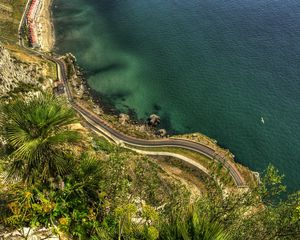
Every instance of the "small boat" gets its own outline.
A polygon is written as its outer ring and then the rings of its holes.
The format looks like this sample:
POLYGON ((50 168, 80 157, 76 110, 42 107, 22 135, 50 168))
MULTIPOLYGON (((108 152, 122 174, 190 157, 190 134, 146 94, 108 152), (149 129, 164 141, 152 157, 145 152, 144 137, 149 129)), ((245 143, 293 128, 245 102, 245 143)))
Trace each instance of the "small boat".
POLYGON ((261 121, 264 125, 265 123, 263 116, 262 118, 261 116, 261 121))

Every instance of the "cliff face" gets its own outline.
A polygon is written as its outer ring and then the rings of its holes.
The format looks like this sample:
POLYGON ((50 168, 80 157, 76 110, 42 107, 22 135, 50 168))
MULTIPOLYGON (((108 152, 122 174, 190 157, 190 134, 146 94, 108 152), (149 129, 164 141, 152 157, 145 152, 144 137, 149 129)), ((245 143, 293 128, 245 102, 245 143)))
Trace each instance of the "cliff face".
POLYGON ((38 84, 37 78, 38 80, 37 68, 35 64, 24 63, 13 57, 11 55, 4 47, 0 45, 0 95, 4 95, 15 88, 21 83, 30 84, 38 84))

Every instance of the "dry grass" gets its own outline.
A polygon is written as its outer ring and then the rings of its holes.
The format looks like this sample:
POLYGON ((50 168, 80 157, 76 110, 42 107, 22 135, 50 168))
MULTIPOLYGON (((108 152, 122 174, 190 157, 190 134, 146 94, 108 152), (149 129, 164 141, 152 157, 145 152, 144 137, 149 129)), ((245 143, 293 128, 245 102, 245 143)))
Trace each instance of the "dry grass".
POLYGON ((36 55, 34 55, 30 53, 25 49, 17 45, 13 44, 8 44, 4 46, 10 53, 14 58, 23 63, 32 64, 36 64, 34 65, 40 66, 42 76, 46 79, 52 78, 50 79, 55 80, 57 79, 57 73, 56 64, 50 61, 44 59, 36 55))
POLYGON ((18 28, 23 12, 25 6, 27 1, 25 0, 1 0, 0 5, 0 33, 1 31, 0 40, 4 43, 16 43, 18 39, 18 28))
POLYGON ((37 56, 27 53, 24 49, 17 45, 12 44, 9 44, 5 45, 5 48, 9 50, 11 55, 13 56, 22 62, 37 64, 39 64, 41 60, 41 58, 37 56))
POLYGON ((46 72, 47 77, 52 78, 50 79, 56 80, 57 78, 57 71, 56 64, 54 62, 48 61, 44 61, 46 64, 47 65, 46 72))
POLYGON ((172 176, 178 180, 184 185, 185 185, 187 189, 191 192, 191 201, 195 200, 199 197, 206 192, 205 184, 198 178, 195 176, 189 173, 178 167, 172 166, 168 164, 164 161, 160 161, 156 163, 164 169, 168 174, 172 176))
MULTIPOLYGON (((226 186, 231 187, 235 186, 235 184, 227 169, 223 167, 217 162, 209 158, 204 155, 197 153, 193 151, 180 148, 172 147, 148 147, 150 148, 144 147, 136 147, 134 148, 146 151, 163 152, 169 152, 182 155, 183 156, 191 159, 199 163, 206 168, 213 174, 226 186)), ((169 162, 172 164, 175 162, 169 162)))

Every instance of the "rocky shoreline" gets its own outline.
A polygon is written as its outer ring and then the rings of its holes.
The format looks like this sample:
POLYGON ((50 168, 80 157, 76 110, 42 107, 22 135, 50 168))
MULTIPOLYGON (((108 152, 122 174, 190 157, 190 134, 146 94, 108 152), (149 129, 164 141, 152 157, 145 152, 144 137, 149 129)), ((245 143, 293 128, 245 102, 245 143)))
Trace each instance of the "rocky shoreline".
POLYGON ((73 95, 77 102, 86 107, 87 107, 95 113, 113 125, 117 129, 127 134, 137 137, 143 137, 147 139, 159 138, 167 136, 167 131, 164 129, 159 129, 160 117, 152 113, 146 121, 136 119, 134 114, 129 114, 121 112, 115 109, 112 104, 107 103, 103 100, 103 96, 96 92, 91 89, 87 81, 86 74, 82 68, 77 64, 76 57, 71 53, 67 53, 63 58, 66 63, 68 71, 69 85, 71 88, 73 95))
MULTIPOLYGON (((123 113, 114 108, 112 104, 105 100, 105 98, 95 91, 94 91, 89 87, 84 70, 76 62, 76 58, 72 53, 68 53, 61 57, 61 58, 65 60, 68 70, 71 87, 75 97, 82 105, 89 106, 91 110, 102 117, 107 121, 113 124, 119 130, 127 134, 129 133, 134 136, 139 137, 144 137, 149 139, 166 136, 166 130, 162 129, 156 129, 159 122, 159 118, 157 115, 157 120, 153 121, 153 116, 146 121, 142 121, 137 119, 133 110, 128 113, 123 113), (123 131, 130 128, 130 131, 123 131), (137 133, 139 130, 140 134, 137 133)), ((55 43, 55 34, 52 16, 53 0, 36 0, 40 2, 41 6, 35 15, 34 22, 37 27, 38 37, 38 41, 37 48, 44 52, 52 53, 55 43)), ((58 82, 54 82, 54 89, 57 89, 58 82)))
MULTIPOLYGON (((134 117, 134 113, 130 115, 120 112, 113 107, 113 105, 103 101, 103 96, 92 90, 88 84, 85 71, 77 63, 76 58, 71 52, 62 57, 67 64, 69 84, 74 97, 78 103, 96 114, 116 129, 123 133, 134 137, 138 137, 146 139, 154 139, 164 137, 169 137, 167 131, 164 129, 159 129, 160 117, 154 114, 150 115, 147 121, 140 121, 134 117)), ((228 161, 235 162, 233 154, 228 149, 224 149, 218 146, 216 140, 211 139, 200 133, 196 133, 192 134, 186 134, 178 137, 196 141, 222 152, 227 155, 228 161)), ((253 172, 249 169, 239 164, 238 163, 239 168, 243 170, 244 174, 249 175, 251 182, 256 181, 252 178, 253 172)), ((53 1, 49 1, 49 9, 53 1)), ((49 19, 52 25, 52 18, 49 19)))
MULTIPOLYGON (((141 137, 145 139, 152 139, 165 137, 169 137, 165 129, 158 129, 160 121, 159 115, 151 114, 146 122, 133 120, 129 115, 115 111, 110 112, 106 111, 98 94, 93 92, 89 86, 84 71, 76 62, 76 58, 73 54, 69 53, 65 57, 66 64, 73 68, 73 74, 69 78, 70 86, 77 101, 95 113, 108 122, 112 124, 113 127, 126 134, 136 137, 141 137)), ((224 149, 218 145, 216 140, 208 137, 200 133, 190 133, 181 135, 171 136, 171 138, 184 139, 200 143, 212 149, 225 159, 230 162, 234 163, 243 174, 249 184, 254 185, 261 180, 259 178, 259 173, 251 171, 248 167, 242 165, 236 162, 234 154, 228 149, 224 149)), ((111 105, 107 106, 111 108, 111 105)))

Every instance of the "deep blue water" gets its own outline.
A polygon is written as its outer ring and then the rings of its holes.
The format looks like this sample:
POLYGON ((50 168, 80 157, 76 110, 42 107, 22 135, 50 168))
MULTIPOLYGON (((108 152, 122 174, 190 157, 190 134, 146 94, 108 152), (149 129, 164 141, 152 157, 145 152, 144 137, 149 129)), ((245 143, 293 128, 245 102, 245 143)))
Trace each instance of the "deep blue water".
POLYGON ((138 118, 145 118, 152 112, 158 113, 163 119, 162 127, 182 133, 198 131, 218 140, 219 144, 231 150, 236 156, 237 160, 254 170, 261 171, 271 162, 286 175, 286 181, 291 190, 299 189, 300 181, 300 100, 300 0, 137 0, 75 0, 61 1, 55 0, 54 14, 57 37, 57 49, 60 53, 71 51, 77 56, 80 65, 87 70, 90 85, 121 111, 135 110, 138 118), (264 124, 260 121, 263 116, 264 124))

